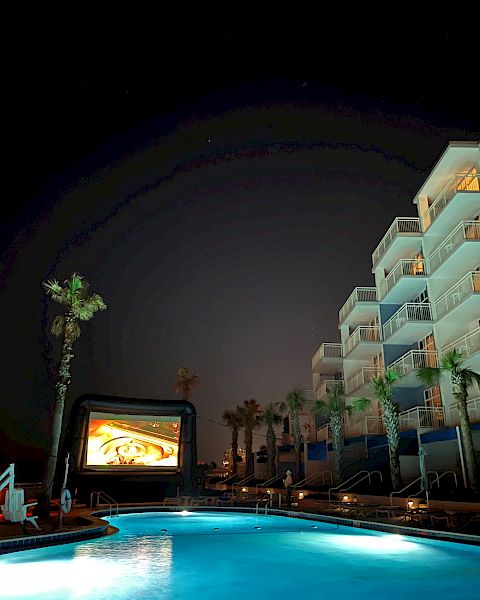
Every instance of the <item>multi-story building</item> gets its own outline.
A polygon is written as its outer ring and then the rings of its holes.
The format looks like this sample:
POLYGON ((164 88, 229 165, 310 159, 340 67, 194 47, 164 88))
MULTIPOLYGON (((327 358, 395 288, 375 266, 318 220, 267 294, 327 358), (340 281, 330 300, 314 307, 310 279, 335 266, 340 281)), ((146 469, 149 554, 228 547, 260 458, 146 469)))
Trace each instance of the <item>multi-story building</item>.
MULTIPOLYGON (((413 200, 419 217, 396 217, 371 256, 375 287, 355 287, 339 313, 340 343, 323 343, 312 359, 314 397, 322 397, 341 378, 347 402, 355 396, 366 396, 373 399, 367 413, 346 415, 345 435, 355 449, 355 440, 359 441, 357 452, 369 453, 369 436, 378 436, 384 433, 378 406, 373 398, 370 381, 387 368, 395 368, 403 375, 393 395, 399 407, 399 422, 402 437, 426 445, 429 469, 462 471, 455 427, 459 421, 449 378, 443 376, 438 386, 426 387, 419 384, 415 370, 423 366, 437 366, 441 356, 454 347, 461 352, 467 365, 480 373, 480 145, 476 142, 452 142, 447 147, 413 200)), ((480 451, 480 390, 475 387, 469 390, 468 410, 477 451, 480 451)), ((406 476, 414 474, 419 462, 404 456, 402 467, 406 476)), ((329 439, 328 426, 317 430, 317 441, 329 439)))

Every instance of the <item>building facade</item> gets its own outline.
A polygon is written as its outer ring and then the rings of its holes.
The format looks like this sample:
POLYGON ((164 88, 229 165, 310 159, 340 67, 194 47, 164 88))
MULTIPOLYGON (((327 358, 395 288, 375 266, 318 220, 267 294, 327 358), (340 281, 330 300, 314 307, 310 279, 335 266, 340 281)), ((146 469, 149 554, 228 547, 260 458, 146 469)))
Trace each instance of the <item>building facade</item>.
MULTIPOLYGON (((428 468, 437 471, 453 470, 462 476, 462 461, 455 427, 460 422, 448 376, 443 376, 438 386, 424 387, 417 382, 416 369, 425 366, 438 366, 440 357, 453 347, 461 352, 467 365, 480 373, 480 147, 478 142, 452 142, 447 147, 413 200, 419 216, 395 218, 371 256, 375 287, 355 287, 339 312, 340 343, 323 343, 312 358, 313 396, 319 399, 340 382, 348 402, 357 395, 369 397, 373 400, 366 413, 346 415, 345 432, 353 468, 362 455, 365 459, 374 454, 368 444, 384 434, 379 408, 373 397, 370 384, 373 378, 388 368, 396 368, 402 377, 393 394, 399 408, 399 425, 405 451, 401 457, 404 479, 413 478, 418 471, 418 444, 427 448, 428 468)), ((480 389, 474 387, 469 390, 468 408, 476 449, 480 453, 480 389)), ((326 425, 316 430, 317 442, 330 440, 329 429, 326 425)))

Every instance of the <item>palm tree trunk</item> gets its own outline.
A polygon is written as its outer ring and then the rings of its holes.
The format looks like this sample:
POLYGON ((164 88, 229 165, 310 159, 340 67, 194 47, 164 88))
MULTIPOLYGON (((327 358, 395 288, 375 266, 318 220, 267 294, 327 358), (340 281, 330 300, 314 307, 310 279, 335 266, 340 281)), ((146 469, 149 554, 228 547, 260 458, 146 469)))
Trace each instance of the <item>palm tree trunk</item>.
POLYGON ((238 440, 238 428, 233 426, 232 431, 232 465, 231 474, 233 475, 237 474, 237 470, 238 440))
POLYGON ((390 469, 392 485, 393 490, 398 490, 402 485, 399 452, 400 438, 398 428, 398 415, 395 409, 395 406, 391 400, 385 400, 382 404, 383 419, 385 427, 389 448, 390 469))
POLYGON ((333 411, 330 420, 330 424, 332 432, 332 439, 334 454, 334 472, 335 484, 338 485, 341 483, 343 475, 343 465, 344 443, 343 425, 341 416, 338 411, 333 411))
POLYGON ((52 423, 50 447, 44 476, 43 491, 46 501, 50 502, 52 497, 52 491, 57 462, 59 445, 62 428, 66 393, 71 380, 70 367, 73 356, 72 349, 71 335, 74 322, 74 317, 68 313, 65 318, 65 330, 63 339, 61 355, 56 386, 56 394, 54 412, 52 423))
POLYGON ((296 475, 298 479, 300 479, 301 471, 301 451, 302 437, 298 414, 296 411, 292 411, 291 415, 292 427, 292 431, 294 439, 294 444, 296 455, 296 475))
POLYGON ((275 431, 270 423, 267 430, 267 467, 266 474, 267 480, 271 479, 276 473, 276 440, 275 431))
POLYGON ((252 429, 245 427, 245 438, 246 460, 246 469, 245 476, 247 477, 253 475, 254 471, 253 454, 252 455, 253 436, 252 429))
POLYGON ((455 394, 459 413, 460 426, 467 469, 469 489, 474 493, 477 493, 477 481, 475 459, 472 435, 467 407, 467 390, 462 386, 460 394, 455 394))

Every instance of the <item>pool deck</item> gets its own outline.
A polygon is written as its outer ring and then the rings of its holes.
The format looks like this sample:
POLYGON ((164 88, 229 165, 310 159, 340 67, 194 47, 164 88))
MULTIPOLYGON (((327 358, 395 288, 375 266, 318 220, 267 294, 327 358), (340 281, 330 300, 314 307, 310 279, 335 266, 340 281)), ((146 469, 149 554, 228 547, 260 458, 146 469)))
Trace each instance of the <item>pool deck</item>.
MULTIPOLYGON (((58 514, 39 520, 41 532, 30 526, 24 530, 22 524, 0 521, 0 554, 41 547, 80 541, 115 533, 115 516, 111 516, 108 508, 99 507, 95 509, 77 506, 64 518, 62 529, 58 529, 58 514)), ((439 521, 437 527, 423 528, 423 521, 408 521, 402 516, 380 513, 382 517, 365 514, 360 517, 353 512, 320 509, 322 508, 305 505, 288 510, 269 508, 267 513, 297 518, 317 520, 352 527, 440 540, 480 546, 479 524, 475 521, 472 528, 464 528, 460 531, 445 529, 446 523, 439 521)), ((191 511, 256 512, 255 506, 240 505, 226 506, 192 506, 164 505, 165 503, 119 504, 119 513, 158 511, 172 512, 187 509, 191 511)), ((259 512, 263 515, 265 508, 261 506, 259 512)))

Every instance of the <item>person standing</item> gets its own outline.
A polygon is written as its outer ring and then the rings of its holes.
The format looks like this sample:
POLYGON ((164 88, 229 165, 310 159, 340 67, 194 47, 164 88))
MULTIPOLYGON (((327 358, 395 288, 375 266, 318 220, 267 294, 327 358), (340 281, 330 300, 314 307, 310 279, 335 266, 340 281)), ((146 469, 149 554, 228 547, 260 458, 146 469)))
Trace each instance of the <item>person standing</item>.
POLYGON ((287 508, 291 508, 292 494, 293 480, 292 473, 290 469, 287 469, 286 474, 286 476, 283 482, 286 492, 286 502, 287 508))

